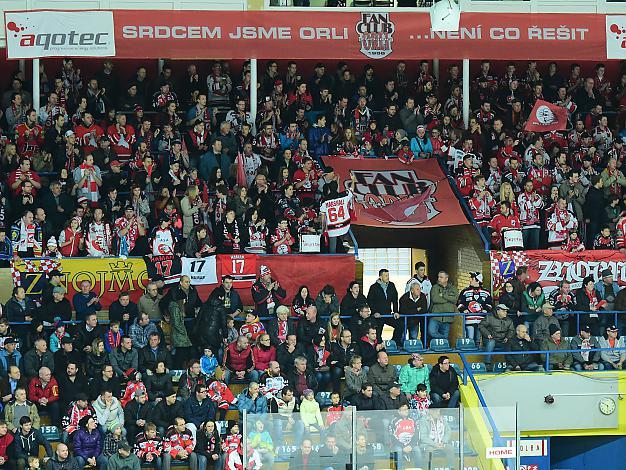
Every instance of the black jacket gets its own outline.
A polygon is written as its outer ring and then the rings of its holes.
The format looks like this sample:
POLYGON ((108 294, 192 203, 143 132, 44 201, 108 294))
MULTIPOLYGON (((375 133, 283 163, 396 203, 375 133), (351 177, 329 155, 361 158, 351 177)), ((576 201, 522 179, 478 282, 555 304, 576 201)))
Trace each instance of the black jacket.
POLYGON ((127 335, 130 327, 138 315, 138 309, 137 304, 131 301, 127 306, 122 306, 118 299, 109 306, 109 319, 112 321, 119 321, 122 329, 127 335), (128 314, 130 318, 127 320, 123 320, 123 315, 128 314))
POLYGON ((442 394, 447 393, 453 394, 454 392, 458 390, 459 384, 459 378, 455 369, 450 366, 448 371, 446 372, 441 371, 439 364, 435 364, 432 369, 429 376, 431 389, 431 393, 435 393, 441 396, 442 394))
POLYGON ((340 342, 335 342, 330 344, 330 356, 328 362, 330 363, 334 361, 338 361, 333 367, 344 367, 350 365, 350 359, 355 355, 359 354, 359 350, 357 344, 353 342, 346 348, 341 346, 340 342))
POLYGON ((29 456, 39 456, 39 452, 40 446, 44 446, 45 452, 47 457, 52 457, 53 454, 51 445, 38 429, 32 428, 30 432, 26 436, 19 430, 15 433, 13 442, 15 457, 18 458, 23 458, 25 459, 29 456))
POLYGON ((277 360, 281 366, 281 370, 291 370, 293 367, 295 358, 299 356, 303 356, 307 357, 307 352, 303 345, 298 342, 295 347, 293 352, 288 352, 285 342, 277 347, 277 360))
MULTIPOLYGON (((279 322, 277 318, 273 318, 266 323, 266 332, 270 335, 271 343, 277 348, 281 343, 278 337, 279 331, 279 322)), ((295 334, 296 327, 295 322, 293 318, 287 318, 287 335, 295 334)))
POLYGON ((142 374, 145 374, 146 370, 155 371, 158 362, 164 362, 167 369, 172 369, 172 357, 166 347, 161 343, 158 347, 156 353, 156 358, 149 344, 145 346, 138 351, 138 359, 139 369, 142 374))
POLYGON ((599 225, 605 222, 606 216, 606 212, 604 209, 605 205, 604 191, 594 187, 590 187, 585 197, 585 202, 583 206, 583 211, 585 218, 589 219, 593 223, 599 225))
POLYGON ((383 409, 383 405, 378 397, 374 395, 370 398, 368 398, 362 393, 358 393, 351 399, 351 403, 356 407, 357 411, 367 411, 378 410, 383 409))
POLYGON ((351 316, 352 318, 356 318, 360 307, 367 304, 367 300, 363 294, 360 292, 356 299, 353 296, 349 291, 341 301, 340 307, 340 311, 343 316, 351 316))
POLYGON ((25 322, 25 316, 35 317, 36 310, 37 308, 34 302, 27 297, 25 300, 25 306, 24 310, 13 296, 5 305, 4 310, 6 316, 10 322, 25 322))
POLYGON ((127 403, 124 409, 124 424, 127 430, 128 429, 136 426, 136 420, 142 419, 147 421, 154 415, 153 410, 153 404, 149 402, 144 403, 143 405, 139 403, 135 398, 127 403))
POLYGON ((84 375, 79 371, 76 377, 75 381, 70 381, 65 369, 63 369, 57 373, 59 389, 59 401, 61 405, 61 409, 63 410, 67 408, 70 402, 74 401, 77 394, 80 393, 84 393, 87 388, 87 381, 84 375))
POLYGON ((157 427, 161 427, 166 429, 173 424, 176 417, 183 417, 183 409, 182 402, 178 400, 171 406, 167 405, 166 399, 162 399, 154 408, 152 418, 157 427))
POLYGON ((202 307, 196 320, 194 331, 198 340, 197 342, 203 347, 210 347, 214 348, 219 347, 222 343, 226 329, 226 310, 218 297, 207 301, 202 307))
POLYGON ((385 297, 385 293, 381 285, 377 281, 370 287, 367 298, 373 314, 374 313, 379 313, 382 315, 387 315, 398 311, 398 294, 394 282, 389 282, 387 289, 387 294, 385 297))
POLYGON ((312 344, 313 340, 319 335, 324 335, 326 331, 326 323, 318 316, 315 322, 311 322, 305 318, 299 319, 296 334, 299 343, 304 345, 305 347, 312 344))
MULTIPOLYGON (((518 366, 523 370, 527 365, 533 362, 537 362, 537 354, 515 354, 506 356, 506 361, 508 365, 514 368, 518 366)), ((508 350, 516 352, 526 351, 541 350, 541 348, 533 341, 528 341, 524 339, 521 339, 516 336, 508 342, 508 350)))
POLYGON ((172 389, 172 376, 167 372, 161 374, 145 375, 143 379, 145 385, 147 390, 148 396, 151 400, 158 398, 164 398, 167 392, 172 389))
POLYGON ((104 332, 102 327, 98 325, 91 331, 87 331, 85 327, 85 323, 84 322, 78 325, 78 329, 73 337, 75 341, 75 348, 81 351, 87 346, 91 346, 94 339, 103 337, 104 332))

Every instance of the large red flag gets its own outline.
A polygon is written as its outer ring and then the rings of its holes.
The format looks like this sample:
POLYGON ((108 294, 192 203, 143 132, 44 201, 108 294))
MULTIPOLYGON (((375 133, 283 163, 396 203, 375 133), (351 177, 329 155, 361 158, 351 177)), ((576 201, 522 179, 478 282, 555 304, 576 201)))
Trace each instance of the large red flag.
POLYGON ((536 132, 547 132, 567 129, 567 110, 564 108, 542 100, 537 100, 535 105, 532 110, 525 126, 525 130, 536 132))
POLYGON ((238 186, 243 187, 247 187, 247 183, 246 172, 245 173, 243 154, 239 152, 236 159, 237 169, 236 182, 238 186))

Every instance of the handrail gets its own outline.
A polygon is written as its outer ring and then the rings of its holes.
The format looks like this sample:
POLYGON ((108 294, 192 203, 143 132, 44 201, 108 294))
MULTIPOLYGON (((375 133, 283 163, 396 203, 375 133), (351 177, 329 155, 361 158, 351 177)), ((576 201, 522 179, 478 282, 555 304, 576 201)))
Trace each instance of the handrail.
MULTIPOLYGON (((550 354, 574 353, 587 352, 612 351, 626 351, 626 347, 616 347, 614 348, 594 348, 582 350, 580 349, 570 349, 548 350, 511 351, 472 351, 471 354, 481 356, 490 356, 498 354, 505 355, 534 355, 541 354, 546 355, 546 363, 545 372, 551 372, 549 362, 550 354)), ((459 356, 464 356, 464 352, 459 352, 459 356)), ((465 367, 464 370, 464 384, 466 384, 465 375, 465 367)))
POLYGON ((436 159, 450 186, 461 206, 468 220, 473 226, 480 238, 483 244, 485 252, 488 256, 490 249, 490 241, 485 237, 483 232, 474 218, 465 198, 461 194, 458 188, 454 177, 450 174, 448 169, 444 162, 437 158, 436 159))
MULTIPOLYGON (((495 422, 489 410, 488 406, 472 373, 464 353, 460 352, 459 355, 463 364, 463 384, 466 385, 468 375, 473 386, 486 417, 493 431, 493 446, 501 446, 504 442, 499 432, 495 422)), ((500 459, 506 468, 512 468, 507 464, 509 459, 500 459)))

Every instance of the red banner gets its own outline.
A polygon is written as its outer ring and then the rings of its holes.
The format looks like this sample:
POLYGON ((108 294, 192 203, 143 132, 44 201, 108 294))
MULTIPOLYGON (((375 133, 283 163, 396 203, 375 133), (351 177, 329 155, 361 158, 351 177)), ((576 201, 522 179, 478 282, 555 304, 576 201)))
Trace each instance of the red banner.
MULTIPOLYGON (((286 303, 290 305, 298 290, 301 285, 307 285, 312 296, 316 295, 327 283, 334 286, 338 296, 342 297, 350 281, 354 279, 355 273, 355 259, 353 255, 313 255, 295 254, 293 255, 245 255, 246 261, 252 256, 256 256, 256 274, 258 279, 260 266, 265 265, 269 267, 272 272, 272 278, 279 281, 280 285, 287 291, 286 303)), ((250 287, 237 289, 245 305, 253 305, 250 287)), ((203 301, 217 285, 196 286, 203 301)), ((229 257, 229 255, 218 255, 218 278, 221 279, 223 268, 226 264, 221 262, 221 257, 229 257)), ((236 273, 240 271, 241 265, 236 262, 235 269, 236 273)))
POLYGON ((463 225, 468 223, 458 201, 436 159, 416 161, 410 164, 404 164, 395 159, 391 160, 377 159, 357 159, 337 157, 324 157, 324 162, 333 168, 340 178, 340 186, 347 189, 350 185, 350 170, 356 177, 354 200, 356 216, 352 223, 358 225, 401 228, 427 228, 445 226, 463 225))
POLYGON ((565 280, 569 281, 574 289, 581 288, 582 280, 587 276, 593 276, 595 282, 601 278, 601 271, 605 269, 611 269, 614 279, 620 286, 626 286, 626 256, 617 251, 607 250, 598 250, 573 253, 555 250, 535 250, 531 251, 509 252, 498 252, 494 251, 490 253, 492 277, 493 298, 498 298, 506 280, 515 276, 515 270, 522 265, 528 268, 529 282, 539 282, 546 294, 557 288, 560 281, 565 280))
POLYGON ((525 131, 544 132, 563 130, 567 128, 567 110, 564 108, 542 100, 537 100, 534 107, 531 112, 525 127, 525 131))
MULTIPOLYGON (((172 59, 194 59, 207 57, 277 59, 325 59, 329 57, 340 59, 422 59, 426 50, 429 56, 444 59, 482 59, 486 57, 495 60, 550 59, 605 60, 607 56, 607 33, 614 44, 618 27, 604 15, 580 14, 462 13, 459 32, 432 32, 429 12, 346 12, 335 9, 330 11, 291 12, 281 11, 217 11, 114 10, 115 56, 119 58, 158 58, 164 55, 172 59)), ((58 31, 60 12, 49 11, 50 18, 47 23, 40 18, 34 33, 28 12, 16 12, 5 19, 5 29, 11 40, 8 58, 19 58, 38 44, 46 46, 45 56, 86 55, 95 47, 93 55, 102 55, 102 51, 91 44, 98 36, 58 31)), ((622 50, 618 42, 610 56, 617 59, 622 50)), ((102 37, 108 32, 97 30, 102 37)))

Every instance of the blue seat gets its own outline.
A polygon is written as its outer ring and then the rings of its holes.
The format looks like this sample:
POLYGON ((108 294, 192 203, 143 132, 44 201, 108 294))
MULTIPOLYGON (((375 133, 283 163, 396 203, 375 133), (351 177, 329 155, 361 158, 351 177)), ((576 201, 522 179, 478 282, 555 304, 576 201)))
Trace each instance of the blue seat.
POLYGON ((469 364, 471 372, 474 373, 486 373, 487 371, 486 364, 482 362, 473 362, 469 364))
POLYGON ((495 362, 493 365, 493 372, 495 373, 499 373, 506 372, 507 368, 507 363, 502 361, 503 362, 495 362))
POLYGON ((330 399, 331 392, 325 391, 321 391, 323 392, 318 392, 315 396, 316 401, 318 402, 321 408, 327 407, 331 405, 331 397, 330 399))
POLYGON ((398 376, 399 375, 402 367, 404 366, 401 364, 396 364, 394 365, 397 371, 398 376))
POLYGON ((384 342, 385 348, 387 353, 397 353, 399 350, 397 345, 395 341, 393 340, 385 340, 384 342))
POLYGON ((424 347, 422 341, 418 339, 411 339, 409 340, 405 340, 403 344, 403 349, 409 353, 413 353, 422 352, 424 351, 424 347))
POLYGON ((434 338, 436 339, 431 339, 430 343, 430 347, 429 349, 434 352, 446 352, 451 350, 450 344, 448 340, 446 339, 438 338, 434 338))
POLYGON ((458 338, 456 342, 456 349, 462 351, 472 351, 477 350, 477 347, 475 343, 474 339, 468 338, 458 338))

